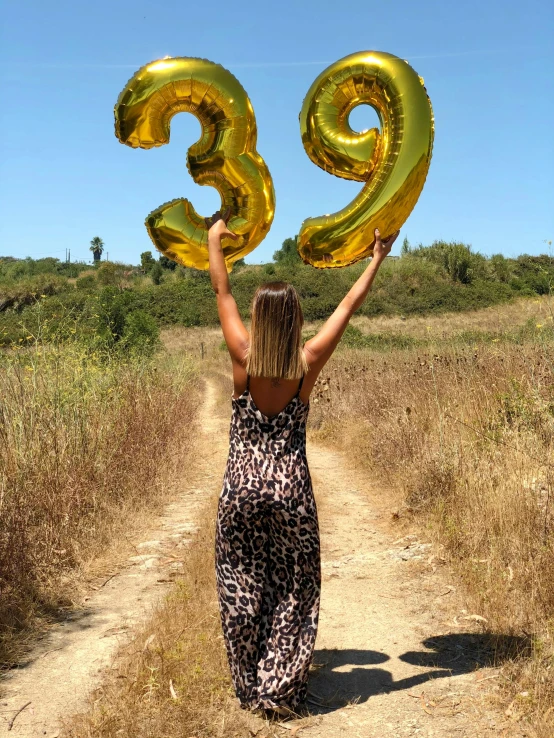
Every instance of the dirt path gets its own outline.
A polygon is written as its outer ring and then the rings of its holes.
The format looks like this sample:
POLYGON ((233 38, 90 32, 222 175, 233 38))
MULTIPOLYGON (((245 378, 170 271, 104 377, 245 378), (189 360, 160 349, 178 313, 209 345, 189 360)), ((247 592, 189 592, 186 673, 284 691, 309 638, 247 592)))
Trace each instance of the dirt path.
POLYGON ((309 460, 318 502, 322 543, 322 608, 310 690, 318 716, 297 722, 301 738, 337 738, 343 734, 353 738, 402 738, 406 736, 471 738, 530 735, 510 725, 509 718, 493 710, 490 698, 498 682, 499 670, 487 667, 493 656, 476 615, 465 611, 455 583, 429 543, 419 540, 417 534, 394 533, 390 526, 391 512, 385 497, 365 474, 356 470, 343 455, 313 444, 309 448, 309 460))
POLYGON ((146 541, 136 543, 136 552, 113 577, 108 579, 86 602, 86 608, 75 613, 59 625, 53 627, 20 668, 11 670, 3 681, 0 702, 0 736, 34 738, 39 736, 52 738, 58 734, 58 717, 72 715, 84 705, 87 694, 101 682, 103 670, 110 667, 114 655, 122 640, 129 636, 134 625, 147 617, 170 587, 173 578, 178 575, 187 546, 197 528, 195 524, 198 514, 221 480, 221 469, 213 464, 225 458, 227 429, 225 420, 216 413, 216 387, 208 381, 201 417, 202 437, 198 440, 202 447, 191 469, 186 470, 176 501, 168 506, 146 541), (25 705, 25 709, 17 716, 11 730, 10 723, 16 712, 25 705))
MULTIPOLYGON (((498 681, 498 670, 486 666, 491 656, 477 620, 464 610, 456 585, 429 545, 413 536, 392 533, 386 497, 363 472, 357 471, 345 456, 309 443, 309 459, 318 501, 322 540, 323 597, 314 673, 310 686, 316 715, 272 730, 258 720, 258 737, 289 734, 303 738, 357 738, 452 737, 525 736, 530 734, 514 728, 507 717, 492 710, 489 699, 498 681)), ((177 574, 201 506, 219 490, 227 451, 228 418, 217 412, 216 387, 208 381, 201 422, 203 430, 196 459, 177 502, 169 506, 147 542, 140 543, 125 569, 104 584, 87 602, 87 608, 51 631, 24 666, 11 672, 0 700, 0 736, 57 736, 59 715, 69 716, 83 706, 87 693, 101 681, 103 669, 110 668, 116 648, 140 620, 147 617, 177 574), (30 701, 9 732, 8 725, 17 710, 30 701)))

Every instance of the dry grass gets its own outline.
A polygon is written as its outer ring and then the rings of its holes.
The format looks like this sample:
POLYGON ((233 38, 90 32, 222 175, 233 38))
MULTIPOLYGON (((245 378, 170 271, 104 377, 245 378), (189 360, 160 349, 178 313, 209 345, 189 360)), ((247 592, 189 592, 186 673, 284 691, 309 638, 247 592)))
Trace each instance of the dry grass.
MULTIPOLYGON (((477 347, 454 344, 448 348, 442 335, 439 349, 378 352, 351 350, 336 353, 312 395, 312 424, 319 434, 364 459, 368 467, 404 499, 404 515, 422 515, 442 542, 464 580, 477 612, 486 618, 491 631, 499 633, 522 633, 532 636, 533 658, 513 663, 509 675, 512 681, 515 713, 526 714, 544 738, 553 734, 554 722, 554 383, 552 312, 543 312, 543 322, 520 346, 501 341, 477 347)), ((504 326, 512 319, 512 306, 504 306, 504 326)), ((465 316, 459 315, 457 327, 450 325, 452 332, 465 328, 465 316)))
POLYGON ((524 325, 531 320, 541 324, 552 314, 553 300, 546 296, 536 296, 479 310, 461 313, 457 312, 423 316, 387 316, 372 318, 361 316, 355 316, 352 323, 365 333, 379 333, 385 331, 397 332, 419 339, 432 339, 436 340, 447 339, 454 334, 464 331, 493 333, 507 331, 524 325))
POLYGON ((71 720, 64 732, 65 738, 167 738, 175 736, 208 738, 251 735, 246 727, 249 716, 237 709, 232 698, 233 692, 222 637, 216 594, 213 556, 215 505, 214 498, 201 523, 201 527, 186 559, 184 573, 162 605, 148 623, 120 653, 110 676, 91 698, 89 710, 71 720))
POLYGON ((91 561, 129 528, 130 523, 161 504, 165 495, 159 460, 164 459, 163 468, 180 449, 172 448, 172 438, 179 437, 186 443, 197 406, 192 366, 175 362, 173 366, 136 361, 126 363, 95 356, 78 347, 6 352, 0 358, 0 663, 10 665, 20 658, 26 638, 32 637, 39 624, 71 604, 79 582, 91 561))
MULTIPOLYGON (((447 339, 462 331, 478 331, 490 333, 507 331, 524 325, 531 320, 541 324, 552 315, 553 303, 552 298, 536 296, 484 309, 464 313, 456 312, 424 316, 384 316, 372 318, 356 315, 351 322, 365 334, 390 332, 408 335, 417 339, 436 340, 447 339)), ((161 339, 167 351, 172 354, 186 352, 194 358, 201 358, 203 344, 205 357, 220 356, 219 348, 222 342, 222 335, 220 327, 192 327, 174 326, 161 331, 161 339)), ((312 334, 322 325, 324 321, 305 323, 305 334, 312 334)))
POLYGON ((220 353, 219 348, 223 340, 220 327, 199 327, 187 328, 180 326, 163 329, 160 336, 165 349, 172 355, 186 354, 194 359, 200 359, 216 356, 220 353))

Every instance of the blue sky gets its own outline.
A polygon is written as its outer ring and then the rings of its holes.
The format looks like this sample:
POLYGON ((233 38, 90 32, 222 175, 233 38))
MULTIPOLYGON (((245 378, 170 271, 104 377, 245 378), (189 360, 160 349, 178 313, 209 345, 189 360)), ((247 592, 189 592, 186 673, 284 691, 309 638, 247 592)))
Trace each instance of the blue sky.
MULTIPOLYGON (((553 54, 554 5, 548 0, 482 0, 463 3, 403 0, 375 3, 286 0, 270 3, 119 0, 87 2, 54 0, 2 0, 0 48, 2 95, 0 150, 0 255, 65 257, 65 249, 70 247, 72 259, 90 259, 89 240, 99 234, 111 260, 138 263, 140 252, 153 248, 143 224, 145 216, 160 203, 182 196, 190 198, 200 213, 211 214, 220 204, 214 189, 195 185, 185 166, 186 149, 198 138, 199 124, 192 115, 180 114, 173 119, 171 144, 152 151, 133 150, 118 143, 113 131, 113 107, 124 84, 141 65, 164 56, 200 56, 225 65, 240 79, 254 105, 258 126, 258 148, 273 175, 277 200, 276 217, 267 239, 246 260, 253 263, 268 261, 283 239, 296 233, 305 217, 336 211, 350 201, 362 186, 327 175, 310 162, 299 139, 298 112, 311 83, 327 64, 358 50, 383 50, 407 59, 423 78, 434 107, 436 130, 434 151, 426 187, 402 232, 413 243, 431 243, 434 239, 462 240, 485 254, 545 253, 545 239, 554 239, 553 54)), ((358 108, 351 121, 362 129, 375 124, 376 118, 370 108, 358 108)))

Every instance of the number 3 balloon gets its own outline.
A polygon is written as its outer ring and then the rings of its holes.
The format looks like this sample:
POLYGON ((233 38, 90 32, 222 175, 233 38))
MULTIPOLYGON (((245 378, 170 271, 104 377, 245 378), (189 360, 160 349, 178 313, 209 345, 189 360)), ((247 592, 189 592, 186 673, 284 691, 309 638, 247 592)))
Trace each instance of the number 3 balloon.
MULTIPOLYGON (((187 156, 188 170, 197 184, 214 186, 221 195, 223 208, 231 207, 232 216, 229 224, 232 231, 242 237, 236 241, 226 240, 223 251, 228 266, 254 249, 268 233, 274 216, 275 198, 271 176, 264 161, 256 151, 257 128, 253 109, 245 90, 234 76, 221 66, 206 60, 178 57, 156 61, 139 69, 120 94, 115 109, 115 132, 120 142, 132 147, 148 149, 169 143, 171 117, 180 111, 194 113, 201 125, 201 137, 189 150, 187 156)), ((178 199, 161 206, 147 216, 146 227, 154 245, 169 258, 185 266, 208 269, 207 230, 205 222, 187 199, 178 199)))
POLYGON ((342 267, 371 255, 375 227, 379 228, 383 238, 390 236, 403 225, 416 203, 424 185, 430 163, 434 133, 433 111, 422 80, 406 61, 385 52, 360 52, 348 56, 329 66, 313 83, 304 101, 300 115, 300 125, 303 144, 310 159, 321 168, 337 176, 366 183, 358 196, 346 207, 334 214, 307 219, 302 225, 299 236, 299 253, 304 261, 318 267, 342 267), (381 134, 376 128, 357 134, 350 127, 348 117, 353 108, 361 104, 369 104, 377 111, 382 127, 381 134))
MULTIPOLYGON (((384 52, 357 52, 331 65, 314 82, 305 99, 299 118, 305 150, 313 163, 339 177, 366 182, 360 194, 347 206, 335 214, 307 219, 301 226, 298 251, 305 262, 321 268, 347 266, 371 254, 374 228, 378 226, 384 239, 402 226, 415 205, 425 182, 431 158, 434 130, 432 108, 421 79, 407 62, 384 52), (356 134, 347 119, 353 108, 364 103, 375 107, 383 127, 356 134)), ((179 57, 156 61, 141 68, 121 92, 115 107, 115 132, 121 143, 146 149, 169 143, 169 120, 178 112, 192 112, 203 127, 200 139, 188 151, 187 160, 190 173, 197 184, 214 186, 221 194, 223 208, 231 206, 230 228, 242 238, 223 243, 227 266, 255 249, 269 231, 274 215, 275 199, 271 175, 256 149, 257 129, 252 105, 239 81, 221 66, 202 59, 179 57)), ((157 208, 146 218, 146 227, 157 249, 184 266, 208 269, 207 226, 187 199, 178 199, 157 208)))

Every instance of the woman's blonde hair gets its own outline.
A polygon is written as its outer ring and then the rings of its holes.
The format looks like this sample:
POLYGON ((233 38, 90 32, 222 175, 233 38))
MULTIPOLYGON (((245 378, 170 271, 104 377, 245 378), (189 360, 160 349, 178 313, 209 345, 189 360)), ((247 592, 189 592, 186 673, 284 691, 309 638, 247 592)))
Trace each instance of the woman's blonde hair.
POLYGON ((303 352, 302 341, 303 314, 298 294, 292 285, 284 282, 272 282, 259 286, 252 301, 250 343, 246 358, 246 370, 249 375, 272 378, 291 379, 298 379, 306 373, 308 366, 303 352))

